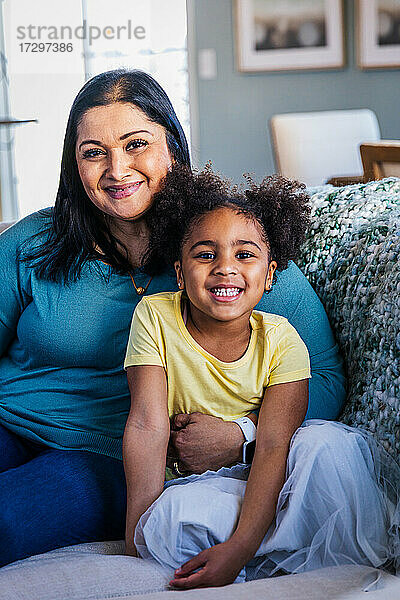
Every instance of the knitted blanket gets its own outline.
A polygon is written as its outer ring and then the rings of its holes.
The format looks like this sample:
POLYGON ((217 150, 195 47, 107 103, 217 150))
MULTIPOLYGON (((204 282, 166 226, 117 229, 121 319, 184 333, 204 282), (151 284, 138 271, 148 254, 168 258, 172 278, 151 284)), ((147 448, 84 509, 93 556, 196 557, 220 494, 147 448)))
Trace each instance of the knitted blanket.
POLYGON ((313 286, 324 305, 343 355, 348 378, 348 398, 341 420, 352 426, 359 426, 372 432, 393 457, 400 459, 400 179, 392 178, 340 188, 324 187, 312 191, 312 223, 299 265, 313 286))

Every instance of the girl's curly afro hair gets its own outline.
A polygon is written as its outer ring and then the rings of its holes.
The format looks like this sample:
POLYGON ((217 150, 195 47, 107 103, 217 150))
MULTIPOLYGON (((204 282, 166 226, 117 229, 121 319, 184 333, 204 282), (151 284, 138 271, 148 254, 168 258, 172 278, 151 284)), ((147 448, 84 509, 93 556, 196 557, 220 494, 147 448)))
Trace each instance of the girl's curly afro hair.
POLYGON ((149 271, 158 272, 168 265, 172 266, 176 260, 180 260, 184 242, 190 235, 193 228, 203 215, 220 207, 228 207, 249 218, 254 220, 260 225, 270 252, 270 260, 277 261, 277 270, 285 270, 290 260, 296 259, 305 237, 305 233, 309 223, 309 199, 305 191, 305 185, 287 179, 278 175, 267 176, 258 186, 249 175, 245 175, 249 188, 243 191, 237 186, 231 186, 229 181, 212 172, 210 166, 197 174, 186 166, 176 165, 164 178, 161 191, 155 194, 152 208, 147 217, 150 233, 149 249, 146 258, 149 271))

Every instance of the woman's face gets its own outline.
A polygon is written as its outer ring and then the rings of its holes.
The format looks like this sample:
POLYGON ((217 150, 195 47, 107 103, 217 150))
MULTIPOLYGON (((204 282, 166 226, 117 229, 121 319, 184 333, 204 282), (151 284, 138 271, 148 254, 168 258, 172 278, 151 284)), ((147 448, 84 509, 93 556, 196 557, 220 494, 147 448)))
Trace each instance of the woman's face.
POLYGON ((172 161, 167 145, 165 130, 162 126, 149 120, 147 116, 136 106, 128 103, 114 103, 109 105, 91 108, 84 115, 77 129, 76 158, 79 172, 83 186, 89 198, 97 208, 114 218, 126 220, 136 220, 143 216, 151 206, 154 193, 158 191, 162 179, 170 168, 172 161))

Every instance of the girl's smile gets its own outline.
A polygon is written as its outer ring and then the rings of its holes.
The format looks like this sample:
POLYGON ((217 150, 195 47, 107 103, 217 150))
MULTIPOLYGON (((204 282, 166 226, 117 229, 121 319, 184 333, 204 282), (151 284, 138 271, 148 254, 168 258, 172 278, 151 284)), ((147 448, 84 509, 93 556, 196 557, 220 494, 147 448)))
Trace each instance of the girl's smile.
POLYGON ((230 302, 235 300, 239 298, 243 291, 241 288, 235 287, 229 287, 228 285, 224 286, 216 286, 210 289, 210 293, 217 301, 222 302, 230 302))
POLYGON ((194 225, 182 247, 182 260, 175 263, 178 282, 182 281, 190 301, 191 316, 194 322, 211 318, 218 321, 235 321, 243 319, 246 326, 251 312, 261 298, 266 287, 270 286, 276 266, 275 262, 269 260, 269 248, 260 225, 246 214, 241 214, 233 207, 221 207, 202 216, 194 225))

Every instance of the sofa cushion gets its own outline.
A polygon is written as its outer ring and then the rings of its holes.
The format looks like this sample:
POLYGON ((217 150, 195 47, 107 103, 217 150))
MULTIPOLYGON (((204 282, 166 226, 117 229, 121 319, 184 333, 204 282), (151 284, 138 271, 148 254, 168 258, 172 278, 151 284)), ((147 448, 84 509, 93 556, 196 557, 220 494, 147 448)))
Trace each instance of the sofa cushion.
MULTIPOLYGON (((247 600, 269 598, 276 600, 314 600, 352 597, 352 594, 362 594, 366 591, 384 590, 400 580, 389 574, 371 567, 352 565, 319 569, 311 572, 272 578, 218 588, 186 591, 170 591, 166 594, 168 579, 157 567, 145 560, 123 556, 123 542, 105 542, 79 545, 53 551, 14 563, 0 569, 0 599, 5 600, 123 600, 184 599, 247 600)), ((367 598, 375 598, 370 593, 367 598)))
POLYGON ((351 425, 370 430, 395 458, 399 458, 400 452, 400 246, 400 179, 391 179, 339 188, 322 188, 312 195, 312 227, 309 232, 300 266, 323 302, 343 355, 348 377, 348 399, 341 420, 351 425))
MULTIPOLYGON (((290 575, 231 585, 220 588, 211 588, 186 591, 170 591, 167 595, 160 593, 154 593, 144 596, 128 596, 123 600, 169 600, 312 600, 332 600, 336 599, 347 600, 361 600, 362 598, 370 600, 398 600, 400 596, 400 579, 394 576, 372 568, 355 565, 347 565, 342 567, 331 567, 294 575, 290 575)), ((100 598, 96 600, 106 600, 106 598, 100 598)))
POLYGON ((167 589, 169 578, 163 570, 152 562, 124 555, 124 542, 99 542, 82 544, 59 549, 15 562, 0 569, 0 600, 92 600, 100 598, 117 598, 163 590, 167 589))

